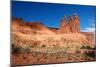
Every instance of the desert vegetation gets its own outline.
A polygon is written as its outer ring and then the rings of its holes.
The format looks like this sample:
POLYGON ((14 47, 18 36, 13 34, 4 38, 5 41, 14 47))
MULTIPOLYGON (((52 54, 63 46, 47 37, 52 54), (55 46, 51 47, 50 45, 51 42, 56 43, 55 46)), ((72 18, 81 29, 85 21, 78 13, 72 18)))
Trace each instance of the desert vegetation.
MULTIPOLYGON (((18 19, 14 19, 12 25, 12 30, 11 35, 12 33, 11 40, 12 42, 11 47, 12 45, 11 50, 12 54, 11 57, 12 65, 20 65, 35 64, 39 64, 54 63, 71 62, 91 61, 95 61, 96 59, 96 49, 94 35, 93 33, 87 33, 89 32, 84 33, 80 32, 79 23, 78 17, 77 16, 73 17, 75 18, 77 22, 69 22, 69 26, 67 23, 66 25, 66 17, 63 18, 61 22, 60 28, 58 29, 53 29, 53 31, 47 27, 42 24, 38 23, 34 23, 28 22, 28 23, 21 21, 23 20, 18 19), (75 26, 78 28, 73 28, 73 24, 79 24, 75 26), (89 35, 91 36, 87 36, 87 34, 89 35)), ((71 21, 72 16, 71 18, 69 18, 71 21)))
MULTIPOLYGON (((62 36, 59 40, 55 40, 53 37, 49 37, 44 40, 40 41, 33 40, 35 41, 27 40, 29 41, 28 43, 26 39, 22 39, 19 37, 15 37, 14 35, 14 39, 12 40, 14 40, 12 44, 12 52, 13 64, 20 65, 20 64, 23 65, 27 63, 28 64, 38 64, 53 63, 68 62, 72 62, 87 61, 94 61, 95 59, 95 45, 94 47, 87 44, 83 45, 85 44, 81 44, 81 46, 78 41, 74 40, 76 41, 72 40, 68 40, 67 38, 63 37, 62 36), (22 61, 24 62, 19 62, 22 61)), ((12 37, 13 39, 13 36, 12 37)))

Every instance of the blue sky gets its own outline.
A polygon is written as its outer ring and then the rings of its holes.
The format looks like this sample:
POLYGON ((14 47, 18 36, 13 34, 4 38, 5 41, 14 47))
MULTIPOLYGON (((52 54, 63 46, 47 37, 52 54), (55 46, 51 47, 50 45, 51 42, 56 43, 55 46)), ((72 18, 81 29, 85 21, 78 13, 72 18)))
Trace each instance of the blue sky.
POLYGON ((96 7, 94 6, 78 5, 66 4, 56 4, 52 3, 54 4, 47 3, 31 2, 13 1, 12 4, 12 16, 20 18, 23 18, 25 22, 26 21, 30 21, 28 22, 36 21, 41 22, 45 25, 49 27, 53 27, 58 28, 60 26, 60 22, 63 16, 65 15, 67 16, 67 20, 68 20, 68 16, 73 15, 74 13, 78 15, 80 20, 80 25, 81 31, 90 31, 88 32, 93 31, 95 30, 96 16, 96 7))

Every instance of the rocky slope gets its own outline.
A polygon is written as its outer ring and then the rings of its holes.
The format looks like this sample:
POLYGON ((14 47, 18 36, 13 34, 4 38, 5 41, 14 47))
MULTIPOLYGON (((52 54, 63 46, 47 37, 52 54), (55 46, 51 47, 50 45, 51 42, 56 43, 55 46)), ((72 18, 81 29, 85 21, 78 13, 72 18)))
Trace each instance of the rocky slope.
POLYGON ((52 31, 47 28, 49 27, 44 26, 42 23, 38 22, 24 22, 22 19, 18 18, 14 18, 12 21, 12 32, 18 32, 26 34, 54 34, 54 32, 52 32, 52 31))
POLYGON ((68 20, 65 19, 67 19, 66 16, 63 17, 60 23, 60 27, 58 28, 53 28, 47 27, 41 23, 39 22, 26 22, 24 21, 20 18, 16 18, 12 19, 11 30, 12 28, 11 32, 12 36, 11 34, 12 53, 11 58, 12 65, 20 65, 37 64, 55 63, 68 62, 73 62, 88 61, 92 61, 96 60, 95 57, 96 50, 95 49, 95 36, 93 32, 81 32, 80 29, 80 24, 79 17, 76 15, 72 15, 74 16, 69 16, 68 20))
POLYGON ((69 16, 68 20, 66 20, 66 16, 64 15, 65 16, 61 19, 60 26, 59 28, 50 28, 43 25, 42 23, 38 22, 25 22, 20 18, 14 18, 12 21, 12 34, 13 32, 17 32, 16 34, 18 35, 23 34, 21 35, 26 34, 27 34, 25 38, 27 37, 28 39, 32 39, 32 37, 36 39, 39 40, 45 40, 49 38, 50 37, 54 39, 56 39, 57 37, 58 40, 65 37, 67 38, 64 38, 68 40, 69 39, 73 41, 74 41, 74 37, 76 37, 76 39, 79 43, 84 44, 93 44, 94 46, 95 42, 95 37, 93 32, 80 32, 80 24, 79 19, 77 15, 69 16), (34 37, 33 36, 34 33, 34 37))

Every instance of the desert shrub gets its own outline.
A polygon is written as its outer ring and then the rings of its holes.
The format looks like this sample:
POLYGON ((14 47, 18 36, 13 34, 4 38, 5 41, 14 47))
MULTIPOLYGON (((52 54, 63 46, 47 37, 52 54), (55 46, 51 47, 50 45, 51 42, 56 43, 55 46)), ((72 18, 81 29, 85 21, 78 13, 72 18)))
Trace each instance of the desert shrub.
POLYGON ((54 47, 55 47, 54 43, 53 46, 54 47))
POLYGON ((94 49, 89 46, 86 46, 86 49, 94 49))
POLYGON ((40 60, 38 57, 37 59, 38 63, 40 60))
POLYGON ((24 48, 24 53, 30 53, 31 52, 30 48, 24 48))
POLYGON ((26 59, 28 57, 24 56, 23 59, 26 59))
POLYGON ((94 58, 96 57, 96 52, 94 51, 88 51, 84 53, 85 55, 86 56, 94 58))
POLYGON ((34 52, 32 55, 33 57, 37 57, 37 53, 34 52))
POLYGON ((35 46, 31 45, 30 48, 33 48, 35 46))
POLYGON ((46 59, 47 59, 47 56, 43 57, 46 59))
POLYGON ((46 45, 42 45, 42 47, 46 47, 46 45))
POLYGON ((88 46, 82 46, 81 49, 94 49, 92 47, 88 46))
POLYGON ((27 53, 31 52, 31 51, 30 47, 24 47, 24 48, 20 46, 15 46, 13 43, 12 45, 12 53, 14 54, 27 53))
POLYGON ((66 39, 66 38, 61 37, 61 41, 62 39, 65 43, 66 39))
POLYGON ((75 53, 78 54, 80 54, 82 52, 78 50, 77 49, 75 53))
POLYGON ((15 46, 13 43, 11 47, 12 49, 16 47, 15 46))
POLYGON ((17 54, 22 52, 22 47, 16 46, 13 45, 12 48, 12 52, 13 54, 17 54))
POLYGON ((95 50, 96 50, 96 46, 92 49, 95 50))

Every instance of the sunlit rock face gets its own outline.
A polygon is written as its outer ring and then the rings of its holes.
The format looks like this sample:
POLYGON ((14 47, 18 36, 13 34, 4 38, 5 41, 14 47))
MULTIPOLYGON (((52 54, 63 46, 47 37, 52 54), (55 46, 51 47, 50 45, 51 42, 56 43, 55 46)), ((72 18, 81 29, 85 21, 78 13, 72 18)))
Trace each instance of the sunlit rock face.
POLYGON ((36 22, 26 22, 20 18, 14 18, 11 23, 11 43, 13 48, 12 49, 12 64, 15 65, 23 65, 27 63, 28 64, 35 64, 49 63, 53 62, 56 63, 61 61, 65 62, 69 62, 90 61, 95 60, 95 57, 89 59, 90 56, 86 58, 85 52, 91 52, 93 53, 91 54, 95 54, 95 47, 96 49, 95 40, 95 36, 94 32, 84 32, 80 31, 80 24, 79 17, 76 15, 69 16, 68 18, 64 15, 60 22, 60 27, 58 28, 48 27, 43 24, 44 23, 36 22), (18 51, 16 53, 16 49, 17 47, 18 51), (84 47, 85 45, 85 49, 83 49, 84 47), (71 56, 68 55, 72 54, 71 55, 71 56), (50 62, 48 61, 49 59, 50 61, 50 62), (91 50, 92 48, 92 51, 91 50))
MULTIPOLYGON (((12 21, 12 32, 19 33, 26 35, 34 35, 32 34, 36 35, 37 33, 38 37, 40 35, 46 35, 50 36, 48 35, 49 33, 51 37, 55 38, 60 39, 60 35, 61 35, 62 38, 64 34, 64 37, 67 37, 64 39, 69 39, 73 41, 74 41, 74 36, 76 41, 77 39, 78 43, 85 44, 95 44, 94 38, 96 38, 92 36, 94 36, 93 32, 88 33, 90 32, 81 32, 80 29, 80 24, 79 17, 76 15, 72 15, 68 17, 68 20, 66 16, 67 15, 64 15, 60 22, 60 27, 58 28, 51 28, 53 27, 50 28, 39 22, 26 22, 24 21, 20 18, 14 18, 12 21), (55 35, 59 35, 59 36, 57 36, 55 35)), ((42 38, 43 40, 44 37, 39 38, 41 37, 37 38, 40 39, 42 38)))
POLYGON ((59 33, 69 33, 70 32, 68 23, 67 22, 65 14, 61 21, 59 31, 59 33))
POLYGON ((67 22, 66 17, 64 14, 63 20, 62 18, 59 30, 60 33, 79 33, 80 31, 80 24, 79 19, 77 15, 69 16, 68 21, 67 22))
POLYGON ((75 15, 73 16, 74 28, 75 32, 78 32, 79 34, 80 30, 80 24, 79 19, 77 15, 75 15))

